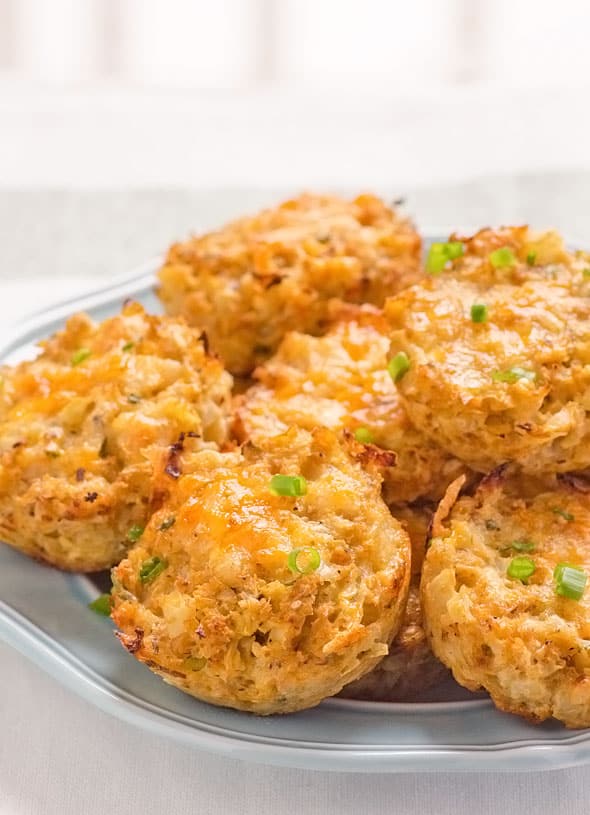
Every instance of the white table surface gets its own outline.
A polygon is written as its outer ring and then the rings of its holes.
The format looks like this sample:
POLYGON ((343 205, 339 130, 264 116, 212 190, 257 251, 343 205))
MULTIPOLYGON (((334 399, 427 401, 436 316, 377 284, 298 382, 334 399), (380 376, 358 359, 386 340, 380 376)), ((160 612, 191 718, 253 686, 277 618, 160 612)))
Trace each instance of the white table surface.
MULTIPOLYGON (((0 815, 104 815, 108 813, 198 815, 266 815, 389 813, 432 813, 438 815, 501 815, 505 812, 574 815, 588 812, 590 767, 530 774, 419 774, 367 776, 308 772, 251 765, 199 752, 161 740, 106 715, 68 691, 12 650, 0 643, 0 815)), ((0 324, 18 323, 19 316, 62 296, 71 295, 95 280, 101 263, 103 275, 123 270, 110 264, 114 256, 124 255, 126 263, 140 261, 143 251, 153 253, 153 237, 141 229, 139 237, 125 231, 117 218, 103 248, 89 239, 97 223, 107 222, 111 211, 103 198, 72 199, 70 195, 30 194, 30 198, 0 196, 0 324), (47 212, 32 244, 27 216, 37 224, 39 210, 47 212), (95 215, 92 227, 84 224, 89 212, 95 215), (69 229, 64 221, 64 200, 67 204, 69 229)), ((504 200, 498 201, 496 181, 454 190, 451 196, 436 191, 418 198, 422 222, 445 210, 450 200, 462 219, 494 220, 499 207, 510 217, 548 222, 559 218, 551 208, 552 194, 537 195, 534 190, 559 190, 561 201, 571 201, 570 220, 577 213, 576 229, 588 232, 588 212, 576 209, 589 185, 576 177, 523 180, 502 185, 504 200), (538 201, 550 202, 539 210, 538 201)), ((187 203, 195 204, 190 217, 200 218, 199 195, 167 198, 161 193, 144 199, 144 217, 157 210, 170 238, 186 229, 187 203)))

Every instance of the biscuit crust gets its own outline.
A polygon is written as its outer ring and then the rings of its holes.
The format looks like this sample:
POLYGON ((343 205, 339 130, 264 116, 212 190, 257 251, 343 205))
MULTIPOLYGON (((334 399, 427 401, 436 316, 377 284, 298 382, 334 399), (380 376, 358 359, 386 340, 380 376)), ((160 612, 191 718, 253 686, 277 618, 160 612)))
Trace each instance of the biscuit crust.
POLYGON ((556 232, 535 236, 526 226, 482 231, 470 239, 452 236, 464 244, 464 254, 438 276, 416 285, 387 302, 385 313, 391 328, 391 354, 406 353, 410 366, 397 385, 414 426, 474 469, 484 473, 507 461, 515 461, 531 473, 565 472, 590 467, 590 294, 589 257, 581 253, 568 253, 556 232), (487 320, 478 323, 471 318, 471 307, 476 304, 487 306, 487 320), (498 250, 509 258, 509 265, 495 266, 492 260, 498 250))
POLYGON ((216 351, 233 374, 246 375, 274 352, 287 331, 296 329, 311 334, 322 334, 329 300, 335 299, 357 303, 366 302, 381 306, 386 297, 413 283, 422 276, 420 263, 421 239, 411 223, 376 197, 364 194, 350 201, 334 196, 305 194, 253 216, 240 219, 219 230, 172 246, 159 275, 160 283, 159 294, 169 314, 182 314, 190 323, 206 330, 216 351))
POLYGON ((587 531, 590 524, 590 496, 569 479, 553 480, 543 486, 522 482, 518 476, 497 471, 483 481, 473 497, 461 497, 429 546, 424 565, 421 589, 426 628, 435 655, 451 669, 456 680, 470 690, 487 689, 498 708, 538 722, 553 716, 572 728, 590 727, 590 595, 587 589, 579 601, 558 595, 553 574, 557 563, 571 563, 590 573, 590 550, 587 531), (524 582, 507 574, 513 557, 525 556, 534 562, 534 573, 524 582))
POLYGON ((365 473, 335 435, 324 428, 311 433, 293 429, 264 448, 248 445, 243 452, 224 453, 201 452, 192 456, 164 507, 151 519, 140 542, 113 572, 114 617, 123 645, 166 681, 207 702, 263 714, 287 713, 315 705, 370 669, 381 659, 399 628, 406 603, 410 573, 410 545, 408 535, 381 501, 379 481, 365 473), (272 494, 271 478, 276 473, 305 476, 308 491, 297 498, 272 494), (320 560, 308 573, 295 573, 289 565, 289 554, 310 546, 320 560), (142 567, 156 556, 166 567, 150 582, 141 582, 142 567))
POLYGON ((130 543, 130 530, 145 525, 149 514, 152 488, 153 459, 187 433, 186 445, 193 449, 226 443, 232 380, 217 359, 207 354, 203 337, 181 320, 148 316, 139 304, 128 304, 121 314, 97 326, 84 313, 71 317, 64 330, 42 343, 39 357, 13 367, 3 366, 0 400, 0 539, 31 556, 66 570, 95 571, 109 567, 122 558, 130 543))
POLYGON ((288 333, 274 356, 255 371, 256 384, 236 401, 236 418, 234 429, 239 439, 258 441, 296 426, 310 430, 320 425, 349 432, 368 431, 371 442, 364 445, 363 458, 367 466, 379 468, 384 480, 384 498, 388 504, 399 504, 425 498, 436 500, 443 495, 449 483, 467 468, 412 425, 387 369, 388 336, 386 323, 377 308, 352 306, 332 310, 333 325, 323 337, 314 337, 298 332, 288 333))

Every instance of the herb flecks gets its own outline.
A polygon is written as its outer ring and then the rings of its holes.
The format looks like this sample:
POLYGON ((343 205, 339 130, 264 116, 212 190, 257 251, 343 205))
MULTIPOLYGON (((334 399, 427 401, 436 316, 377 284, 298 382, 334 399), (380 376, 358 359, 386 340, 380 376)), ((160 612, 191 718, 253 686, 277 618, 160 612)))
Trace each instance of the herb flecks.
POLYGON ((79 348, 72 356, 71 361, 71 365, 74 367, 78 366, 90 357, 92 352, 87 348, 79 348))
POLYGON ((88 608, 100 615, 103 616, 109 617, 111 612, 111 594, 102 594, 93 601, 88 604, 88 608))
POLYGON ((394 357, 389 360, 387 367, 390 375, 394 383, 398 383, 405 375, 409 371, 411 366, 409 358, 405 352, 402 351, 397 353, 394 357))
POLYGON ((490 253, 489 258, 491 264, 495 269, 510 267, 516 264, 516 258, 514 253, 510 247, 502 247, 490 253))
POLYGON ((497 370, 492 373, 492 380, 495 382, 500 382, 510 384, 514 384, 521 380, 532 382, 536 381, 537 376, 535 372, 518 366, 512 366, 511 368, 504 370, 497 370))
POLYGON ((167 568, 168 564, 166 560, 155 556, 143 562, 140 567, 139 576, 140 581, 144 584, 151 582, 163 572, 167 568))
POLYGON ((517 579, 526 584, 529 578, 533 575, 536 570, 535 562, 531 558, 523 556, 519 556, 512 559, 507 570, 507 576, 513 579, 517 579))
POLYGON ((135 523, 128 531, 127 536, 128 540, 134 543, 138 542, 142 536, 144 532, 144 527, 135 523))
POLYGON ((562 518, 568 522, 572 522, 575 520, 575 516, 571 513, 567 511, 560 507, 553 507, 552 512, 556 515, 562 518))

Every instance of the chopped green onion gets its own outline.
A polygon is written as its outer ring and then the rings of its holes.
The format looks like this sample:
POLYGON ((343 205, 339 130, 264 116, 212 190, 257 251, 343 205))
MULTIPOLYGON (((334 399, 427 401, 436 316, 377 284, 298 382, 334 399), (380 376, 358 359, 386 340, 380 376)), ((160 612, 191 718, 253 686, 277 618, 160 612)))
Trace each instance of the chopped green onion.
POLYGON ((358 427, 354 432, 354 436, 357 441, 364 444, 372 444, 374 441, 374 437, 372 433, 368 428, 364 427, 358 427))
POLYGON ((302 475, 292 476, 277 474, 272 477, 270 484, 270 489, 273 494, 280 496, 297 497, 307 494, 307 481, 302 475))
POLYGON ((492 373, 492 380, 495 382, 504 382, 509 384, 513 384, 522 379, 532 382, 536 380, 536 373, 518 366, 514 366, 504 371, 496 371, 492 373))
POLYGON ((516 263, 516 258, 512 250, 508 247, 502 247, 490 253, 489 260, 494 268, 502 268, 511 266, 516 263))
POLYGON ((555 568, 554 572, 555 586, 555 592, 559 595, 572 600, 580 600, 584 592, 587 581, 587 575, 581 567, 572 564, 560 563, 555 568))
POLYGON ((518 551, 526 552, 530 552, 534 551, 536 547, 535 543, 530 541, 524 540, 514 540, 508 548, 518 551))
POLYGON ((464 255, 464 248, 462 242, 456 241, 444 243, 434 242, 430 247, 426 262, 426 271, 430 274, 435 276, 441 274, 449 262, 464 255))
POLYGON ((313 547, 300 547, 292 550, 289 554, 287 564, 289 569, 294 573, 309 574, 317 570, 321 562, 320 553, 313 547))
POLYGON ((587 279, 590 278, 590 268, 585 268, 583 271, 583 277, 587 279))
POLYGON ((559 507, 554 507, 552 510, 554 514, 558 515, 567 521, 571 522, 575 520, 575 516, 574 515, 559 507))
POLYGON ((537 252, 532 251, 528 253, 526 257, 526 261, 527 265, 531 267, 535 265, 537 256, 537 252))
POLYGON ((170 517, 166 519, 159 525, 158 529, 161 531, 165 531, 169 529, 175 524, 176 520, 175 516, 170 516, 170 517))
POLYGON ((127 537, 131 542, 136 543, 140 539, 144 531, 144 527, 138 525, 134 525, 128 530, 127 537))
POLYGON ((408 371, 410 368, 410 361, 406 353, 402 351, 396 354, 395 357, 391 358, 388 363, 388 371, 394 383, 399 382, 408 371))
POLYGON ((100 615, 109 617, 111 612, 111 598, 110 594, 102 594, 95 599, 95 600, 88 604, 88 608, 100 615))
POLYGON ((140 568, 139 575, 140 581, 145 584, 152 581, 166 569, 168 565, 167 561, 156 556, 155 556, 143 562, 140 568))
POLYGON ((91 351, 87 348, 81 348, 72 355, 71 362, 72 366, 77 366, 83 362, 91 356, 91 351))
POLYGON ((122 351, 124 352, 128 352, 132 350, 134 346, 133 342, 130 341, 125 343, 122 347, 122 351))
POLYGON ((483 304, 473 304, 471 307, 471 320, 475 323, 486 323, 488 316, 488 309, 487 305, 483 304))
POLYGON ((133 393, 128 395, 127 400, 129 403, 133 404, 137 404, 141 402, 141 397, 138 395, 133 393))
POLYGON ((526 583, 529 577, 534 573, 536 568, 534 561, 530 558, 523 556, 519 556, 512 559, 508 567, 507 572, 508 577, 520 580, 521 582, 526 583))

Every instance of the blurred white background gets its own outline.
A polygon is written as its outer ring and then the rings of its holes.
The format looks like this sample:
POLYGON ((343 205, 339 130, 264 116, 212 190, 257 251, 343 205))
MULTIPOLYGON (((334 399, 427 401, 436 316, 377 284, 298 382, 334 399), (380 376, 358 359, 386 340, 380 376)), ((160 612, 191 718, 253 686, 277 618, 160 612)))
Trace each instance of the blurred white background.
POLYGON ((590 86, 590 2, 584 0, 277 0, 0 0, 0 186, 231 185, 377 183, 384 178, 415 184, 530 169, 590 167, 588 93, 590 86))
POLYGON ((19 83, 22 89, 35 84, 54 88, 139 87, 147 89, 195 89, 216 92, 272 87, 286 91, 325 88, 348 92, 385 91, 406 96, 419 89, 442 89, 466 83, 492 83, 507 87, 542 87, 584 82, 590 76, 589 7, 587 0, 418 0, 409 3, 389 0, 197 0, 0 0, 1 79, 19 83))

